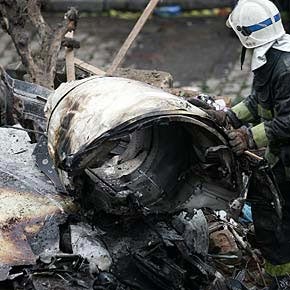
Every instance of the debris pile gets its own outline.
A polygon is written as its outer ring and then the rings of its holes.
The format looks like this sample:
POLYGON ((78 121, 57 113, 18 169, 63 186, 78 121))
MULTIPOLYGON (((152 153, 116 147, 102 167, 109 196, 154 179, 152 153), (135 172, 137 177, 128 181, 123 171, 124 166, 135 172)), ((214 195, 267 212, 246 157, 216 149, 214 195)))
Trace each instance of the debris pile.
POLYGON ((255 237, 251 219, 243 207, 245 216, 241 220, 234 205, 239 201, 248 183, 243 176, 249 173, 250 163, 247 157, 240 159, 235 158, 228 146, 223 129, 217 126, 203 110, 181 98, 140 82, 116 77, 92 77, 61 85, 56 91, 51 92, 38 86, 15 80, 4 74, 4 79, 10 93, 6 95, 3 117, 7 124, 7 115, 11 116, 9 124, 20 122, 29 133, 38 143, 32 144, 21 127, 1 128, 0 181, 1 204, 0 208, 1 248, 0 280, 13 289, 122 289, 126 290, 179 289, 262 289, 266 282, 263 276, 263 260, 255 247, 255 237), (45 104, 46 118, 43 112, 45 104))

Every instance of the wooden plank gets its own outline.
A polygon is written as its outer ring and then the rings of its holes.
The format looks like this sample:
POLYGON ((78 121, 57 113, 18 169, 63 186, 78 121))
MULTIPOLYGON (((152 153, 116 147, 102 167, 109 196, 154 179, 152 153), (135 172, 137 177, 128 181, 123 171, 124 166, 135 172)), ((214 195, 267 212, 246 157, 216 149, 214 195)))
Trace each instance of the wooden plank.
MULTIPOLYGON (((66 47, 65 56, 66 63, 66 67, 67 81, 71 81, 75 80, 75 74, 74 57, 74 53, 73 48, 70 48, 66 47)), ((72 30, 71 32, 67 32, 66 37, 69 38, 73 38, 74 33, 72 30)))
POLYGON ((86 72, 91 74, 96 75, 102 76, 106 74, 106 72, 92 65, 81 60, 77 58, 74 58, 74 63, 76 67, 86 72))
POLYGON ((112 63, 107 72, 107 75, 112 75, 123 61, 126 54, 140 32, 146 22, 159 2, 159 0, 150 0, 150 1, 140 17, 129 35, 122 46, 112 63))

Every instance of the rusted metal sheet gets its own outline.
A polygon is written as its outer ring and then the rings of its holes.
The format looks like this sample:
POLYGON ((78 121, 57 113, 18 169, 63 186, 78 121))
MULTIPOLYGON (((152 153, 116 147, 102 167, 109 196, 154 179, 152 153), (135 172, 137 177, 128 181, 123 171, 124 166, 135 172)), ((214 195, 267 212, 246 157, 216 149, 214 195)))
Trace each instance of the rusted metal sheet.
POLYGON ((1 263, 12 266, 21 265, 29 265, 35 263, 36 258, 27 240, 26 234, 33 235, 37 234, 43 225, 46 219, 61 213, 59 208, 44 197, 38 196, 30 192, 23 192, 12 190, 8 188, 0 188, 1 203, 0 208, 0 226, 1 230, 0 247, 0 257, 1 263))
POLYGON ((1 137, 0 144, 0 230, 0 281, 6 280, 9 275, 10 269, 15 266, 25 266, 35 264, 38 257, 42 255, 54 254, 59 251, 58 246, 58 238, 55 233, 59 223, 64 222, 69 212, 73 212, 74 208, 71 198, 58 194, 48 180, 38 170, 34 164, 34 160, 32 156, 33 145, 29 142, 29 138, 25 132, 0 128, 1 137))

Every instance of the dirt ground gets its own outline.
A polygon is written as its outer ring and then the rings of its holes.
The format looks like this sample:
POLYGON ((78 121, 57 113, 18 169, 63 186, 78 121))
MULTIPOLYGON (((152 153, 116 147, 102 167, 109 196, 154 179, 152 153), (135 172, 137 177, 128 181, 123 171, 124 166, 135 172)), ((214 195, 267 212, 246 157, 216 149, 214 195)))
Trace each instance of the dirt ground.
MULTIPOLYGON (((184 86, 190 85, 197 81, 201 81, 205 79, 214 78, 218 79, 224 76, 228 71, 229 66, 236 61, 239 51, 239 43, 225 26, 225 17, 193 18, 159 18, 155 17, 147 23, 133 47, 130 51, 123 66, 128 66, 140 69, 154 69, 167 71, 171 73, 178 84, 184 86)), ((95 18, 81 18, 76 36, 81 42, 81 48, 77 53, 79 57, 92 63, 99 66, 105 66, 109 64, 113 56, 127 36, 136 20, 126 20, 104 17, 99 17, 95 18)))
MULTIPOLYGON (((172 74, 174 79, 174 86, 190 86, 209 94, 229 96, 233 98, 249 94, 251 83, 251 75, 249 75, 249 67, 246 63, 242 72, 239 63, 240 46, 239 41, 225 25, 226 17, 220 16, 211 16, 209 17, 187 17, 181 18, 177 17, 167 18, 154 17, 148 21, 126 57, 123 67, 166 71, 172 74)), ((75 36, 81 43, 81 48, 76 51, 76 56, 99 67, 105 67, 109 65, 134 25, 137 19, 124 19, 101 16, 81 16, 75 36)), ((4 66, 19 61, 19 59, 9 36, 0 30, 0 64, 4 66)), ((63 13, 58 15, 45 15, 53 26, 62 19, 63 13)), ((65 57, 63 50, 59 58, 65 57)))

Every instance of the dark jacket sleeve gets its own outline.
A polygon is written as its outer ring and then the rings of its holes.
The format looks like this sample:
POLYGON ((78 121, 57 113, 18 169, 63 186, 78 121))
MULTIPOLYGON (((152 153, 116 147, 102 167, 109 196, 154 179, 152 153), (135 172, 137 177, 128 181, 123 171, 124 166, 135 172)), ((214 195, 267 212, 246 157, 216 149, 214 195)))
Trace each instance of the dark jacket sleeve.
POLYGON ((274 89, 274 106, 275 116, 272 121, 264 121, 266 134, 270 142, 272 141, 277 142, 290 142, 290 72, 285 72, 279 76, 274 89))

